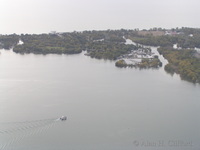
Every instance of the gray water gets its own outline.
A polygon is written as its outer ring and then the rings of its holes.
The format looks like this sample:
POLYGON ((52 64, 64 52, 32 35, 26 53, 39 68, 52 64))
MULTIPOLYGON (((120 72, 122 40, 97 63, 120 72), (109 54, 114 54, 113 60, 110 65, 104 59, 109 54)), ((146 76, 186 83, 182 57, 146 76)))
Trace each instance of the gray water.
POLYGON ((54 55, 56 54, 42 55, 26 54, 24 55, 16 54, 11 51, 0 50, 0 150, 90 150, 132 150, 136 149, 140 150, 159 149, 165 150, 174 149, 190 149, 199 150, 200 128, 200 86, 181 80, 178 75, 171 76, 164 71, 163 67, 159 69, 154 69, 142 70, 131 68, 116 68, 113 61, 109 61, 93 59, 82 54, 72 55, 54 55), (65 114, 69 119, 66 121, 60 121, 56 119, 65 114), (179 142, 185 143, 183 145, 174 145, 179 142))

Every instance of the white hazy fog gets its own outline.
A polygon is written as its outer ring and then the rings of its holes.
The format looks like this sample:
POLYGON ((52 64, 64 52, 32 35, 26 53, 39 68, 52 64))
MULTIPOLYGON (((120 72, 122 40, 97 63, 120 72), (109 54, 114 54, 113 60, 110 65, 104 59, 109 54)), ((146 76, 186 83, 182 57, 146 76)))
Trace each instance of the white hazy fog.
POLYGON ((47 33, 51 31, 66 32, 74 31, 114 29, 133 29, 137 28, 142 29, 147 29, 155 27, 169 28, 182 27, 200 27, 200 22, 199 18, 200 10, 199 8, 200 4, 200 0, 0 0, 0 34, 25 33, 47 33))

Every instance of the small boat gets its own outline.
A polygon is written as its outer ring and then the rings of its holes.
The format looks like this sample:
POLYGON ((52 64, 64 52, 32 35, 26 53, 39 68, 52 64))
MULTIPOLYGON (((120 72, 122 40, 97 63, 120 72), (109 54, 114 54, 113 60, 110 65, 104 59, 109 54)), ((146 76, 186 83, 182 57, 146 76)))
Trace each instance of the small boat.
POLYGON ((67 120, 67 117, 66 116, 62 116, 61 115, 60 120, 63 121, 67 120))

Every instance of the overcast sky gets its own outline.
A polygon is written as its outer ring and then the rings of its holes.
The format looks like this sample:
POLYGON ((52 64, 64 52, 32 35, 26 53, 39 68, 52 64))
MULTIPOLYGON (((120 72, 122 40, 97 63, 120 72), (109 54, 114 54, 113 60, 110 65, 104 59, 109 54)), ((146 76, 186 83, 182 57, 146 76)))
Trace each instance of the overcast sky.
POLYGON ((142 29, 146 28, 147 29, 154 27, 162 27, 166 28, 179 27, 200 27, 200 21, 199 17, 200 13, 200 0, 0 0, 0 34, 21 33, 47 33, 51 31, 65 32, 68 31, 96 30, 109 29, 132 29, 137 28, 142 29))

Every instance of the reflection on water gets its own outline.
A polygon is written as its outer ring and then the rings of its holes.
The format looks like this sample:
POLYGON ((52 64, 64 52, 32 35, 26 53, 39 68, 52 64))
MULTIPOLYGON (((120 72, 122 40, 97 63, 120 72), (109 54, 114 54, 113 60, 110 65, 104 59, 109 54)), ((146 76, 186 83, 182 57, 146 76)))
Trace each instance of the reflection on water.
POLYGON ((138 141, 140 145, 142 141, 156 142, 163 139, 164 143, 170 140, 192 141, 193 145, 190 149, 198 150, 199 146, 200 132, 199 128, 200 124, 200 119, 198 115, 200 112, 199 90, 200 86, 183 81, 177 76, 171 76, 165 73, 163 68, 155 70, 142 70, 131 68, 115 68, 115 62, 93 59, 82 54, 74 55, 40 55, 28 54, 24 55, 16 54, 11 51, 7 51, 1 50, 0 62, 0 145, 2 150, 53 150, 57 149, 62 150, 70 149, 77 150, 83 149, 92 150, 131 150, 136 149, 140 150, 151 149, 174 150, 188 148, 186 147, 170 147, 166 144, 163 148, 157 147, 135 145, 135 141, 138 141), (56 118, 63 115, 67 115, 69 119, 65 122, 59 121, 55 121, 55 119, 46 120, 46 118, 56 118), (33 122, 23 122, 27 120, 41 120, 33 122))

